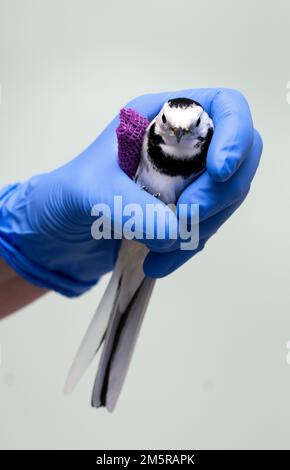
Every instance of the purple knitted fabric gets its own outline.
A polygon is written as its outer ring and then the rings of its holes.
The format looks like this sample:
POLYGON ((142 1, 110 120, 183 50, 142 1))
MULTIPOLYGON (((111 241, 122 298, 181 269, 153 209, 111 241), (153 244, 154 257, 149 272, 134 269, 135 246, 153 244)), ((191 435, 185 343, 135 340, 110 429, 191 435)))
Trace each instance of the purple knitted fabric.
POLYGON ((118 156, 119 164, 123 171, 131 178, 133 178, 136 172, 139 163, 142 144, 145 131, 148 126, 150 121, 134 110, 132 109, 123 109, 120 110, 120 123, 116 131, 118 143, 118 156))

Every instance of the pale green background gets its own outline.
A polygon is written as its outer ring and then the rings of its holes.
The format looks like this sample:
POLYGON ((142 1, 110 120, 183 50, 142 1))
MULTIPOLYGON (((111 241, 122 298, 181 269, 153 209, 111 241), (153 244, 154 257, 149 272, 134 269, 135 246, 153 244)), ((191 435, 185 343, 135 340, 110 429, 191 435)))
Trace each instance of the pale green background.
POLYGON ((0 340, 3 355, 0 371, 0 448, 90 448, 94 449, 135 448, 290 448, 290 367, 286 361, 286 345, 290 337, 289 283, 290 179, 290 107, 286 100, 286 85, 289 80, 290 8, 288 1, 228 0, 129 1, 57 0, 0 0, 0 81, 2 85, 2 102, 0 113, 1 184, 28 177, 35 173, 52 169, 73 157, 86 147, 129 99, 146 92, 197 87, 227 86, 241 90, 249 100, 256 125, 262 134, 265 146, 263 160, 246 203, 209 243, 205 251, 173 275, 159 282, 153 296, 126 384, 114 415, 90 408, 90 394, 96 367, 95 363, 74 394, 67 399, 62 393, 63 383, 72 358, 104 289, 108 277, 88 294, 76 300, 70 300, 52 293, 14 317, 0 323, 0 340))

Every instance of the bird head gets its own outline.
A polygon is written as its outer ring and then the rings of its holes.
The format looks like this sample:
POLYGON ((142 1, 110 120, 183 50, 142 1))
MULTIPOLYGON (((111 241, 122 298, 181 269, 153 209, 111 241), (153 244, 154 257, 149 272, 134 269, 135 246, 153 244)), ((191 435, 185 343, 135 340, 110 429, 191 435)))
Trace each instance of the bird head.
POLYGON ((201 105, 192 99, 186 98, 174 98, 166 102, 163 106, 156 118, 156 130, 159 135, 161 135, 165 143, 171 145, 186 145, 199 136, 202 132, 202 127, 209 124, 204 120, 208 121, 208 116, 201 105))

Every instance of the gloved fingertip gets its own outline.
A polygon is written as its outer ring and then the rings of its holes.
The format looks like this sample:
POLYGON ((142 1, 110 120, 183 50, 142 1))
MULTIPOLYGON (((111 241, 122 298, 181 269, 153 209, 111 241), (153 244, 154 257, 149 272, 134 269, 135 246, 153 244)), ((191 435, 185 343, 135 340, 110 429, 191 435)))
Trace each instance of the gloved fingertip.
MULTIPOLYGON (((176 250, 175 252, 169 253, 156 253, 150 252, 144 260, 143 269, 146 276, 151 277, 156 279, 165 277, 174 272, 178 267, 184 263, 183 258, 182 251, 176 250)), ((188 253, 187 251, 186 258, 190 257, 189 251, 188 253)))
POLYGON ((230 179, 236 172, 244 161, 245 157, 250 151, 253 145, 257 148, 259 153, 262 153, 263 146, 263 142, 261 136, 255 128, 253 136, 253 140, 247 151, 244 155, 239 155, 239 149, 234 147, 229 148, 228 153, 229 156, 225 155, 218 160, 215 158, 208 158, 207 163, 207 170, 209 174, 214 181, 223 183, 230 179))
POLYGON ((143 270, 146 276, 154 279, 158 279, 166 276, 167 274, 167 270, 158 269, 158 263, 156 263, 156 258, 154 253, 150 252, 146 257, 143 264, 143 270))
POLYGON ((229 160, 226 158, 224 158, 221 165, 218 165, 215 160, 213 165, 213 161, 208 161, 207 166, 207 170, 212 179, 217 182, 221 182, 222 183, 227 181, 236 171, 237 170, 239 161, 237 160, 229 160))
POLYGON ((259 153, 261 154, 263 150, 263 141, 261 135, 257 129, 254 129, 254 146, 255 144, 257 148, 259 153))
POLYGON ((191 258, 203 250, 208 239, 206 238, 200 241, 197 249, 188 251, 176 250, 175 252, 164 254, 150 252, 146 257, 143 264, 143 269, 146 276, 150 277, 155 279, 162 278, 171 274, 185 263, 191 258))

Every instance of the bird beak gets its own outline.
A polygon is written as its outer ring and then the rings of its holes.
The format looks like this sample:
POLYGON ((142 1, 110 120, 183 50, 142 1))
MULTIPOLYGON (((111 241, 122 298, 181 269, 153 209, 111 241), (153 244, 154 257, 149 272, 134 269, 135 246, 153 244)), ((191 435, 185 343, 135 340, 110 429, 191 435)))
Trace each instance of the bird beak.
POLYGON ((173 131, 176 138, 177 143, 179 143, 181 139, 183 134, 183 130, 180 128, 175 128, 174 131, 173 131))

